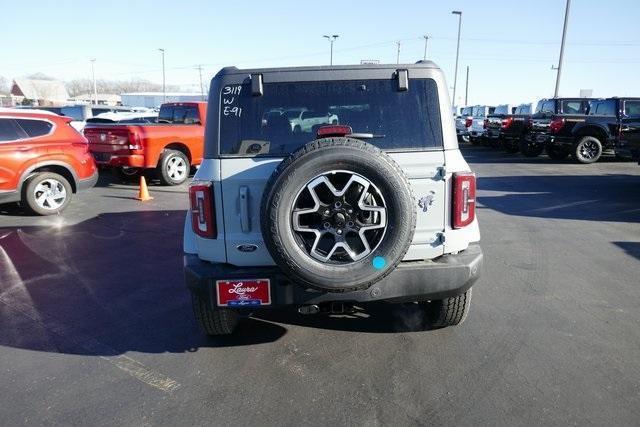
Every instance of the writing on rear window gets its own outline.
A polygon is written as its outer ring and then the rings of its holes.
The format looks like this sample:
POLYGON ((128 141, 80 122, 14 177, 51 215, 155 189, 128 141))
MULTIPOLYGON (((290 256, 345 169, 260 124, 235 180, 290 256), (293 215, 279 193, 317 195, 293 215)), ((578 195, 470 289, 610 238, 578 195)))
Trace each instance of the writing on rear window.
POLYGON ((319 128, 328 125, 348 125, 356 134, 370 134, 374 137, 367 141, 385 150, 420 150, 442 147, 442 133, 436 83, 431 79, 412 79, 408 91, 397 91, 397 79, 265 83, 263 96, 252 96, 249 84, 224 86, 221 91, 220 108, 220 154, 238 156, 286 156, 314 139, 319 128))

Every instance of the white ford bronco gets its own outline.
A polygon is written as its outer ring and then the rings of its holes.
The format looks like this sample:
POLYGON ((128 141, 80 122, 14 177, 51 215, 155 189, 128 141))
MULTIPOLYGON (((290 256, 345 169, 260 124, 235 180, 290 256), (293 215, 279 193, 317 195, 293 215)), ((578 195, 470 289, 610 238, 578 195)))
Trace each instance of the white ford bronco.
POLYGON ((212 79, 205 136, 205 157, 189 188, 190 206, 184 229, 184 264, 186 284, 191 293, 196 319, 208 335, 232 334, 240 317, 263 310, 295 305, 300 313, 345 313, 366 302, 419 303, 427 329, 461 324, 469 310, 472 286, 479 277, 483 259, 475 210, 476 179, 459 151, 447 88, 442 71, 430 61, 409 65, 370 65, 240 70, 234 67, 224 68, 212 79), (293 131, 286 110, 310 111, 333 120, 293 131))

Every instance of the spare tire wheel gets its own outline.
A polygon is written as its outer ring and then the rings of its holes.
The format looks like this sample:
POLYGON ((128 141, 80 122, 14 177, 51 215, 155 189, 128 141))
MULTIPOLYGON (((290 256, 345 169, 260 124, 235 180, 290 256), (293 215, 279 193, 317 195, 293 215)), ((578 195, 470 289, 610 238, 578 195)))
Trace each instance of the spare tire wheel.
POLYGON ((342 292, 367 288, 392 272, 405 255, 411 243, 416 225, 416 216, 414 198, 406 176, 394 160, 373 145, 352 138, 326 138, 311 142, 293 153, 278 166, 267 183, 262 200, 261 225, 265 244, 274 260, 293 282, 302 286, 334 292, 342 292))

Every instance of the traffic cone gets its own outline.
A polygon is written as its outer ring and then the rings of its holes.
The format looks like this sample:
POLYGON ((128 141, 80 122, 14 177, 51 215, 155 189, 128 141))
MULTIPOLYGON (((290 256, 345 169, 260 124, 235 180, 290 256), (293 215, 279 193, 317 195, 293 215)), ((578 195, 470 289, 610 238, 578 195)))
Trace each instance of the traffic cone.
POLYGON ((154 198, 150 196, 147 186, 146 182, 145 177, 141 175, 140 177, 139 192, 138 196, 136 199, 144 202, 145 201, 151 200, 154 198))

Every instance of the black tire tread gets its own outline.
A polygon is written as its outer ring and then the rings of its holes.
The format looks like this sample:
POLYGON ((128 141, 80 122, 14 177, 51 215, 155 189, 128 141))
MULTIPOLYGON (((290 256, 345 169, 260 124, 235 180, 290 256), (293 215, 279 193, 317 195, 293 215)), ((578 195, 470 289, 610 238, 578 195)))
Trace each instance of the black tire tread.
POLYGON ((469 311, 472 293, 472 289, 468 289, 465 293, 452 297, 430 302, 425 304, 425 308, 428 312, 430 319, 430 326, 437 328, 459 325, 463 323, 467 316, 469 311))
POLYGON ((233 333, 238 321, 238 314, 232 310, 228 309, 217 309, 211 310, 207 305, 199 296, 192 294, 192 304, 195 317, 197 321, 206 334, 211 336, 222 335, 228 335, 233 333))
MULTIPOLYGON (((387 162, 401 178, 410 193, 410 197, 415 203, 415 197, 406 175, 396 162, 386 156, 382 156, 383 152, 376 147, 361 140, 350 138, 325 138, 310 142, 302 148, 281 162, 268 181, 265 188, 271 188, 280 175, 282 171, 299 158, 315 151, 341 146, 356 148, 378 156, 387 162)), ((261 215, 262 221, 262 230, 270 229, 271 233, 265 233, 265 238, 273 237, 272 243, 277 252, 278 261, 286 263, 291 271, 299 267, 292 258, 286 256, 276 225, 275 209, 267 207, 269 192, 264 191, 261 203, 263 210, 269 210, 269 215, 261 215)), ((354 287, 348 287, 329 289, 304 281, 304 286, 318 290, 339 293, 365 289, 389 275, 403 259, 410 245, 408 245, 399 258, 382 274, 375 279, 354 287)), ((273 207, 276 208, 282 197, 281 191, 273 194, 273 207)), ((414 235, 416 224, 416 215, 412 215, 411 234, 414 235)), ((292 173, 284 179, 292 179, 292 173)))

